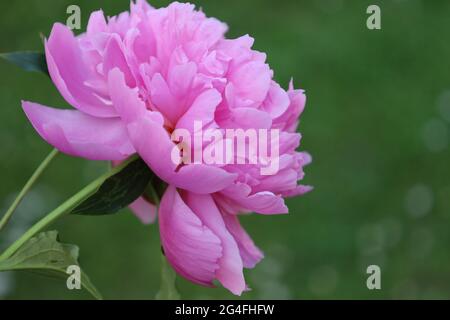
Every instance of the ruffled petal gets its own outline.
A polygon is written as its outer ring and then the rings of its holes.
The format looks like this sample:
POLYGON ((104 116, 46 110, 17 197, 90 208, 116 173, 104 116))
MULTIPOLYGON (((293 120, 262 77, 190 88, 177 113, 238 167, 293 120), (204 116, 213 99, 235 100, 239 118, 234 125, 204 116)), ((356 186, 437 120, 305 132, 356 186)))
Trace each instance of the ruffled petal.
POLYGON ((218 196, 220 200, 225 202, 225 205, 229 205, 249 211, 253 211, 262 214, 283 214, 288 213, 288 209, 284 202, 284 199, 280 196, 268 191, 264 191, 251 194, 251 188, 246 184, 237 182, 222 190, 218 196))
POLYGON ((230 74, 229 80, 233 83, 236 97, 235 104, 236 102, 236 107, 245 107, 250 104, 255 105, 259 105, 265 98, 269 89, 271 81, 271 72, 267 64, 260 61, 251 61, 242 65, 230 74))
POLYGON ((129 207, 136 216, 140 219, 142 223, 147 224, 154 222, 156 218, 157 212, 156 206, 152 204, 143 197, 139 197, 139 198, 129 205, 129 207))
POLYGON ((254 268, 256 264, 260 262, 264 257, 263 252, 255 245, 253 241, 248 234, 241 225, 237 216, 227 213, 223 213, 223 218, 227 228, 234 238, 238 245, 241 257, 245 268, 254 268))
POLYGON ((221 241, 197 216, 185 203, 178 193, 175 187, 169 186, 162 198, 159 210, 159 223, 161 240, 165 255, 172 266, 179 274, 193 282, 207 286, 212 286, 212 281, 216 278, 215 274, 219 267, 219 261, 222 256, 222 250, 221 241))
POLYGON ((87 26, 87 34, 90 36, 95 36, 99 33, 106 32, 108 27, 107 28, 107 23, 105 19, 104 14, 102 10, 98 10, 91 13, 87 26))
POLYGON ((202 129, 207 126, 214 122, 214 113, 218 104, 219 104, 221 100, 221 96, 219 92, 215 89, 211 89, 206 91, 199 95, 192 105, 188 110, 178 121, 176 127, 178 129, 187 129, 189 132, 194 133, 194 125, 195 121, 201 121, 202 129))
POLYGON ((268 94, 261 107, 268 112, 269 112, 272 118, 276 118, 282 115, 286 111, 289 106, 290 102, 289 96, 276 82, 272 81, 268 94))
MULTIPOLYGON (((133 122, 145 116, 147 110, 145 105, 138 95, 138 89, 136 88, 130 89, 125 83, 125 77, 121 70, 114 68, 108 73, 108 86, 113 104, 115 109, 125 124, 133 122)), ((163 122, 162 116, 158 122, 163 122)))
POLYGON ((149 91, 150 89, 150 96, 153 103, 157 110, 161 112, 164 116, 170 123, 173 126, 176 122, 180 113, 180 106, 178 105, 175 97, 170 90, 168 85, 160 73, 156 73, 151 80, 149 91))
POLYGON ((56 87, 69 104, 80 110, 92 116, 105 117, 112 117, 117 115, 113 107, 104 100, 94 94, 94 91, 85 84, 94 78, 89 69, 84 63, 82 59, 82 52, 79 47, 77 40, 68 27, 57 22, 53 27, 51 34, 45 45, 46 58, 49 72, 56 87))
POLYGON ((143 159, 158 176, 163 180, 177 187, 201 194, 216 192, 223 189, 235 180, 236 175, 228 172, 220 168, 203 164, 190 164, 178 166, 172 158, 172 152, 177 151, 177 146, 173 143, 164 127, 159 123, 153 121, 149 115, 137 121, 128 125, 129 136, 134 146, 143 159), (142 139, 142 137, 151 137, 151 139, 142 139), (152 140, 159 142, 152 144, 152 140))
POLYGON ((110 70, 117 68, 125 75, 125 79, 128 87, 136 87, 136 81, 130 69, 129 64, 125 55, 123 46, 122 42, 120 38, 117 34, 113 34, 108 41, 104 55, 103 68, 104 75, 108 75, 110 70))
POLYGON ((34 127, 42 137, 45 140, 59 150, 70 155, 86 158, 92 160, 123 160, 136 151, 129 141, 126 128, 119 118, 98 118, 90 116, 76 110, 65 110, 52 108, 29 102, 23 101, 22 106, 27 116, 34 127))
POLYGON ((276 127, 289 132, 295 132, 297 128, 299 121, 300 116, 304 110, 306 102, 306 96, 303 90, 294 90, 292 80, 289 86, 288 94, 290 101, 289 107, 279 117, 274 120, 274 127, 276 127))
POLYGON ((234 181, 236 174, 229 173, 220 168, 203 164, 189 164, 179 166, 179 151, 177 146, 171 139, 166 129, 164 128, 161 115, 157 112, 152 112, 145 109, 145 105, 139 98, 136 91, 129 88, 125 84, 123 75, 116 69, 109 74, 109 83, 113 90, 111 95, 116 109, 121 115, 122 119, 126 122, 130 139, 133 145, 142 158, 157 175, 163 180, 177 187, 198 193, 212 193, 223 189, 234 181))
POLYGON ((220 122, 220 125, 227 128, 240 129, 270 129, 272 124, 272 120, 270 116, 267 112, 252 108, 241 107, 243 108, 235 108, 228 110, 229 114, 224 120, 220 122))
POLYGON ((288 197, 293 197, 302 195, 307 193, 313 190, 314 189, 312 186, 306 185, 297 185, 296 188, 282 192, 283 196, 288 197))
POLYGON ((239 248, 231 233, 227 229, 221 213, 217 207, 211 195, 202 195, 186 192, 184 196, 186 203, 189 207, 200 219, 220 240, 222 244, 222 255, 219 261, 219 268, 216 272, 216 277, 222 284, 226 288, 236 295, 241 295, 246 288, 243 272, 243 263, 240 254, 239 248))

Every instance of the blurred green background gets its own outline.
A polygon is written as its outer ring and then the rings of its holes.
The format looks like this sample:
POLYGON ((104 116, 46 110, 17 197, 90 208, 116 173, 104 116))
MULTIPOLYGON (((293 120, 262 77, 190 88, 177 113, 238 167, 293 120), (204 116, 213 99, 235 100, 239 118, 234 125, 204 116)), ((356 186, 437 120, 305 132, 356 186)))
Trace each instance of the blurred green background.
MULTIPOLYGON (((377 1, 314 0, 306 1, 207 0, 194 2, 210 16, 214 16, 228 23, 230 38, 248 33, 256 38, 256 49, 266 52, 277 81, 286 88, 291 75, 297 87, 306 89, 308 100, 300 129, 303 135, 302 148, 313 155, 314 161, 306 170, 306 183, 314 185, 316 190, 306 196, 289 200, 290 216, 249 216, 242 219, 250 234, 266 254, 266 259, 253 270, 246 271, 247 281, 253 290, 242 298, 309 299, 450 298, 450 181, 449 177, 450 81, 450 39, 446 35, 449 27, 450 1, 401 0, 377 1), (382 30, 371 31, 366 28, 366 8, 371 4, 379 4, 382 14, 382 30), (366 286, 366 267, 372 264, 380 265, 382 272, 382 289, 369 291, 366 286)), ((157 225, 144 226, 125 209, 121 214, 104 217, 67 216, 55 225, 63 241, 80 245, 82 266, 107 299, 153 299, 158 290, 160 279, 160 251, 157 225)), ((21 110, 20 100, 25 99, 52 106, 67 106, 49 79, 40 74, 26 73, 0 60, 0 213, 4 212, 29 176, 51 149, 35 132, 21 110)), ((39 32, 48 35, 53 22, 67 20, 66 7, 72 3, 81 6, 83 27, 91 11, 102 7, 107 15, 114 15, 129 8, 129 1, 28 0, 24 1, 1 1, 0 6, 0 52, 32 49, 42 50, 39 32)), ((0 248, 4 247, 19 236, 32 223, 108 168, 105 163, 60 156, 45 174, 20 207, 7 229, 0 236, 0 248)), ((91 297, 83 291, 67 291, 65 282, 25 273, 2 273, 0 277, 0 299, 82 299, 91 297)), ((178 287, 183 298, 235 298, 223 288, 212 289, 200 287, 178 278, 178 287)), ((151 1, 155 7, 166 6, 169 1, 151 1)))

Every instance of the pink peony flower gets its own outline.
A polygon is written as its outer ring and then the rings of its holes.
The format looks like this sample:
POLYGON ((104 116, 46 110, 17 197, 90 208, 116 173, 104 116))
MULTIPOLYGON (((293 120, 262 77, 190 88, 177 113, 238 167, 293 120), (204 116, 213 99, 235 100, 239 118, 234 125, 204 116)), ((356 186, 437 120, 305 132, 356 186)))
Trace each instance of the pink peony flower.
MULTIPOLYGON (((297 125, 305 104, 305 96, 302 90, 295 90, 291 82, 287 92, 272 80, 273 72, 266 63, 266 54, 251 49, 254 40, 247 35, 233 40, 224 38, 227 26, 214 18, 208 18, 189 4, 173 3, 166 8, 154 9, 143 0, 131 4, 131 11, 106 19, 101 10, 91 14, 86 33, 76 36, 64 25, 56 23, 45 46, 46 58, 51 78, 61 94, 76 110, 55 109, 29 102, 23 102, 23 109, 36 130, 49 143, 64 153, 93 160, 122 161, 137 152, 155 173, 169 185, 161 201, 159 216, 162 243, 167 259, 179 274, 196 283, 208 286, 216 279, 233 293, 239 295, 247 288, 243 274, 243 268, 253 268, 264 256, 238 222, 238 214, 253 212, 264 214, 288 213, 284 198, 303 194, 312 188, 296 184, 303 178, 303 167, 311 161, 308 154, 295 151, 300 142, 300 134, 296 133, 297 125), (176 143, 171 140, 171 132, 181 128, 192 131, 194 120, 201 120, 205 127, 223 130, 231 128, 279 129, 279 170, 275 175, 262 176, 258 164, 237 164, 211 165, 200 163, 179 166, 171 160, 171 153, 176 143)), ((154 205, 141 198, 130 206, 142 221, 148 223, 154 220, 156 212, 154 205)))

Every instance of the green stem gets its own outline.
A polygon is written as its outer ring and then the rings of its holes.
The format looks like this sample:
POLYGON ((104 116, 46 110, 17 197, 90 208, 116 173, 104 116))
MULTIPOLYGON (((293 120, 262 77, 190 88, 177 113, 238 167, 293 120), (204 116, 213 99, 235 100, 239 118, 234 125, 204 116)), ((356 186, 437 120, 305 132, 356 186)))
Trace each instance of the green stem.
POLYGON ((148 194, 153 202, 157 209, 157 211, 159 210, 160 200, 158 195, 152 183, 152 181, 151 180, 149 184, 147 187, 148 194))
MULTIPOLYGON (((169 264, 164 254, 161 254, 161 282, 160 289, 156 296, 156 300, 177 300, 181 298, 176 288, 176 274, 172 267, 169 264)), ((159 212, 160 201, 159 197, 151 181, 147 187, 147 194, 152 201, 155 205, 159 212)))
POLYGON ((13 214, 16 209, 24 197, 44 171, 50 163, 56 156, 58 153, 58 149, 53 149, 39 166, 32 175, 26 183, 10 207, 2 218, 0 222, 0 232, 4 228, 9 221, 13 214))
POLYGON ((79 204, 86 199, 100 187, 106 179, 120 171, 132 161, 136 160, 136 157, 132 157, 120 165, 107 172, 92 182, 48 214, 34 225, 9 247, 6 250, 0 257, 0 260, 6 259, 10 257, 25 243, 32 237, 60 217, 72 211, 79 204))
POLYGON ((176 283, 176 273, 169 264, 165 256, 162 254, 161 262, 162 266, 161 271, 161 286, 159 291, 156 297, 157 300, 179 300, 180 296, 176 288, 175 281, 176 283))

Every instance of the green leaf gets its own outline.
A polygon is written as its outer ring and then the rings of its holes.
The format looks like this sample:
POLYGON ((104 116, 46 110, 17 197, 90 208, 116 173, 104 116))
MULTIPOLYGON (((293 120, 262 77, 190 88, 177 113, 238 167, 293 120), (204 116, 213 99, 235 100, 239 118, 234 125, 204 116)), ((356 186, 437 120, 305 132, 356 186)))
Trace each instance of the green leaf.
MULTIPOLYGON (((58 240, 58 231, 43 232, 30 239, 22 246, 10 257, 0 261, 0 271, 10 271, 19 270, 32 271, 47 275, 68 278, 66 271, 69 266, 75 265, 79 266, 78 259, 79 253, 79 249, 76 245, 60 243, 58 240)), ((83 271, 81 271, 81 285, 97 299, 102 299, 101 295, 83 271)))
POLYGON ((160 180, 158 176, 154 175, 150 180, 150 181, 145 190, 143 194, 143 197, 149 202, 153 204, 157 207, 159 207, 160 200, 162 197, 167 187, 167 183, 163 182, 165 181, 160 180))
POLYGON ((73 213, 83 215, 98 215, 114 213, 130 204, 140 196, 141 196, 148 185, 149 181, 157 181, 159 180, 139 157, 135 155, 120 164, 93 181, 48 214, 34 225, 0 255, 0 260, 9 258, 23 245, 32 237, 41 231, 60 217, 69 213, 73 213))
POLYGON ((160 181, 143 160, 139 158, 133 160, 120 171, 105 180, 95 193, 90 196, 74 208, 70 213, 81 215, 105 215, 115 213, 135 201, 138 197, 142 195, 151 181, 160 181))
POLYGON ((34 72, 41 72, 49 75, 46 61, 45 54, 40 52, 23 51, 21 52, 1 53, 0 57, 18 66, 27 71, 34 72))

